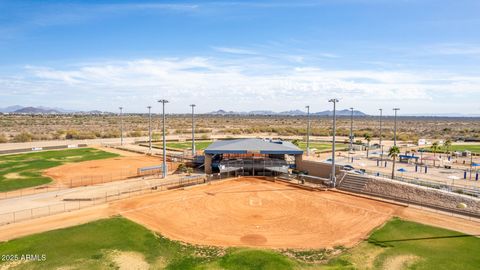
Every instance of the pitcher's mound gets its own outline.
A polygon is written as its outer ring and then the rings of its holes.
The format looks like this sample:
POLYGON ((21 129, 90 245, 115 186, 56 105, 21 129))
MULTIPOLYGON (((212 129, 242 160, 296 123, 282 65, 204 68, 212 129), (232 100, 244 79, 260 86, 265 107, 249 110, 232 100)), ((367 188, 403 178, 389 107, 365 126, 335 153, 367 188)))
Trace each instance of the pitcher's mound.
POLYGON ((184 190, 176 190, 153 194, 116 203, 114 206, 121 214, 170 238, 195 244, 225 246, 248 246, 278 248, 324 248, 338 245, 351 246, 366 237, 371 230, 385 222, 399 206, 328 191, 309 191, 285 184, 252 178, 240 178, 210 185, 195 187, 184 190))

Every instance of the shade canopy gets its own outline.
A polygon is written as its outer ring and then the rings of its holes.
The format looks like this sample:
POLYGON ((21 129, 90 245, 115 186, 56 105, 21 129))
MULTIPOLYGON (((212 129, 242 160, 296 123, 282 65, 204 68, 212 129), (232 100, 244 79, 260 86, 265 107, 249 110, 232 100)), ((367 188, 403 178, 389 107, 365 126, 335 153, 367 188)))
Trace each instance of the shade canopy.
POLYGON ((287 141, 273 140, 259 139, 244 139, 226 140, 216 141, 209 145, 205 150, 205 154, 246 154, 250 153, 265 154, 284 154, 299 155, 303 154, 303 150, 300 149, 292 143, 287 141))

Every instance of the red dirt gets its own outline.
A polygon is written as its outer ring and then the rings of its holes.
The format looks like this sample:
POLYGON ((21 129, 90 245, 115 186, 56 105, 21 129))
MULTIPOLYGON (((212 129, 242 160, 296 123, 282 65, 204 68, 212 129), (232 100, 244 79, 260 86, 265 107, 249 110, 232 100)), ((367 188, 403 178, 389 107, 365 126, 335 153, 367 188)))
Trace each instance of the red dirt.
POLYGON ((277 248, 317 248, 332 247, 337 245, 352 246, 365 238, 372 229, 381 225, 403 207, 334 192, 322 191, 310 191, 293 187, 288 184, 250 178, 241 178, 215 184, 183 190, 165 192, 119 202, 112 205, 124 216, 170 238, 195 244, 225 246, 247 246, 277 248))
MULTIPOLYGON (((125 157, 120 157, 98 160, 84 161, 86 162, 71 163, 51 168, 44 171, 43 175, 50 177, 57 183, 73 187, 78 186, 95 184, 125 179, 131 177, 137 176, 137 168, 157 165, 161 165, 163 159, 149 156, 127 156, 125 157)), ((170 172, 177 169, 178 165, 169 162, 168 165, 170 172)))

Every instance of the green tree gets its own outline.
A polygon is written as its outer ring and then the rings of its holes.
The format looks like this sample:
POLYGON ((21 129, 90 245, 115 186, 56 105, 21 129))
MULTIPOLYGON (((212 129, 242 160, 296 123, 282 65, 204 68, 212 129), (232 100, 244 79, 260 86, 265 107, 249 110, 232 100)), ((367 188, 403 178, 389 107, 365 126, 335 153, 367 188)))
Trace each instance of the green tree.
POLYGON ((392 165, 392 174, 391 178, 394 179, 395 173, 396 159, 400 153, 400 149, 396 146, 392 146, 389 150, 388 152, 388 156, 392 158, 393 162, 392 165))
POLYGON ((444 144, 444 146, 446 150, 448 155, 450 155, 450 151, 452 143, 453 142, 449 139, 447 139, 444 144))
POLYGON ((299 147, 300 143, 300 140, 296 139, 294 139, 293 141, 292 139, 292 144, 293 144, 298 147, 299 147))
POLYGON ((434 154, 434 164, 433 164, 435 168, 436 162, 436 153, 438 152, 439 148, 439 142, 434 142, 431 147, 431 149, 434 154))
POLYGON ((364 138, 367 142, 367 160, 369 156, 370 144, 372 137, 372 135, 368 133, 365 133, 364 136, 364 138))

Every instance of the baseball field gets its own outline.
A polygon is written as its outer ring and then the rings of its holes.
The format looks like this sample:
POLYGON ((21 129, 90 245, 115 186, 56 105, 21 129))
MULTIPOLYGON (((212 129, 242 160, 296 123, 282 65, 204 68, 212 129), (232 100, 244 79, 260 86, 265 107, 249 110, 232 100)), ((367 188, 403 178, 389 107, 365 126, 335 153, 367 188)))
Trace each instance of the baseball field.
POLYGON ((418 210, 412 211, 407 207, 337 192, 308 190, 283 182, 274 182, 264 179, 243 177, 231 179, 210 184, 154 193, 112 202, 97 209, 84 209, 81 215, 70 212, 58 217, 47 217, 7 226, 0 234, 0 238, 9 241, 0 243, 0 255, 22 256, 26 254, 44 256, 44 261, 20 260, 4 260, 0 262, 0 269, 240 269, 474 269, 480 267, 480 257, 476 254, 480 248, 479 223, 418 210), (468 232, 473 235, 418 223, 414 221, 438 224, 468 232), (26 236, 14 239, 15 232, 26 236))
POLYGON ((22 154, 8 155, 0 156, 0 192, 8 191, 37 186, 49 183, 53 180, 49 176, 43 175, 43 171, 55 167, 68 163, 74 163, 92 160, 97 160, 111 158, 119 156, 118 154, 107 152, 92 148, 81 148, 55 151, 48 151, 22 154))

